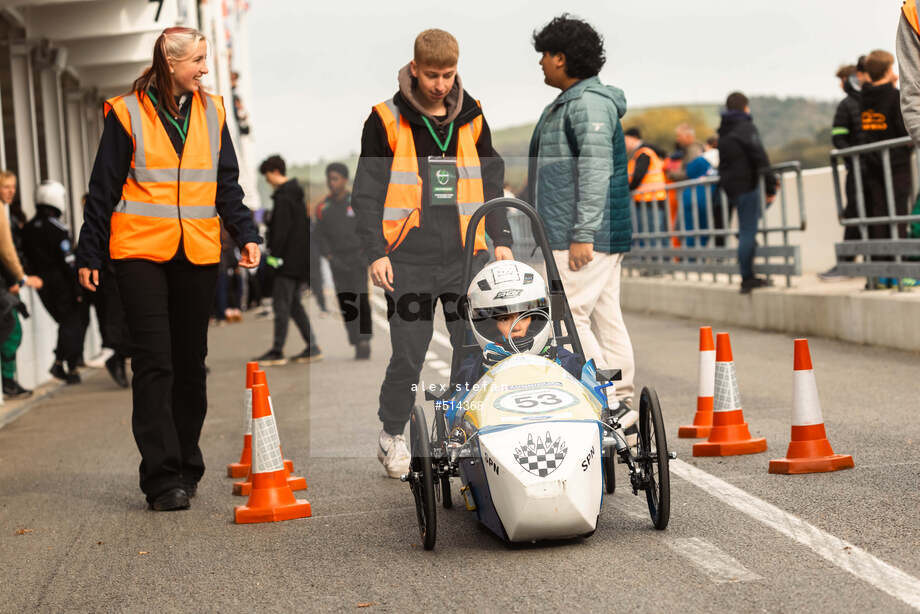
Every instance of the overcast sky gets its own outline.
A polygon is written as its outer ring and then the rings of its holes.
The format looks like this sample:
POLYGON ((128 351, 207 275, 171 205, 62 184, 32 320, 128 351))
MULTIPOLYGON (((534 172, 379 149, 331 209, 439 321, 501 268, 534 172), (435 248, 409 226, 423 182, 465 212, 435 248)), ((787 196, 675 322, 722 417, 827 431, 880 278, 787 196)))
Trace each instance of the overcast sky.
POLYGON ((276 151, 295 163, 359 152, 362 125, 372 106, 395 93, 397 70, 411 59, 415 34, 431 26, 446 29, 458 39, 460 47, 459 73, 467 90, 481 100, 487 120, 494 129, 533 121, 558 92, 544 85, 531 40, 531 32, 565 10, 589 21, 605 36, 607 60, 600 79, 624 89, 630 106, 721 101, 734 88, 748 93, 835 99, 841 96, 833 74, 840 63, 853 62, 859 54, 879 47, 893 52, 901 0, 649 0, 562 1, 538 0, 471 0, 440 2, 317 0, 253 0, 251 4, 250 26, 253 97, 250 102, 259 158, 276 151))

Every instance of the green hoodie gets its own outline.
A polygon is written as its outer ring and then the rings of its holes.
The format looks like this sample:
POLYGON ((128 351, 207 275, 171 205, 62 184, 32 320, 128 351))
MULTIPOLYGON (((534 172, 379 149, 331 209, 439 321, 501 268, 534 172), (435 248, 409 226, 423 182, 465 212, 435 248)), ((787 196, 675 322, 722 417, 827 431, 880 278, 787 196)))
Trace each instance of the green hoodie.
POLYGON ((622 89, 604 85, 596 76, 578 82, 560 95, 544 110, 531 138, 528 180, 530 197, 544 222, 551 249, 568 250, 570 243, 593 243, 595 251, 607 253, 627 252, 630 248, 632 229, 625 144, 620 119, 626 112, 626 100, 622 89))

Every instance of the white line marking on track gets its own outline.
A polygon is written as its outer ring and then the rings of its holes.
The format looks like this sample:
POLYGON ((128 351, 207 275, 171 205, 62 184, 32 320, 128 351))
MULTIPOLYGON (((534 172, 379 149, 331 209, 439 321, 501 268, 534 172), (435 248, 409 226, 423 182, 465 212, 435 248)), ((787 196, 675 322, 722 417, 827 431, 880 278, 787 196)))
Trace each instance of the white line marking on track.
POLYGON ((444 369, 448 367, 447 363, 441 360, 431 360, 427 362, 431 368, 438 369, 444 369))
POLYGON ((920 580, 877 558, 858 547, 832 535, 785 511, 750 494, 688 463, 676 459, 670 462, 671 472, 751 517, 809 548, 828 561, 916 609, 920 609, 920 580))
POLYGON ((666 541, 669 547, 699 568, 715 583, 741 582, 762 580, 762 577, 748 570, 738 561, 711 543, 700 538, 694 537, 692 538, 677 538, 666 541))

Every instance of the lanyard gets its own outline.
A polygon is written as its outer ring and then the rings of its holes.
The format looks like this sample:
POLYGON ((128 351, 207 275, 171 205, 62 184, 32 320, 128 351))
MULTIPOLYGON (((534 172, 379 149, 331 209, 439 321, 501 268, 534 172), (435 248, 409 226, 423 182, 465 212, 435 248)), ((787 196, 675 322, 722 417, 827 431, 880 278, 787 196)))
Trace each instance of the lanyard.
MULTIPOLYGON (((187 137, 190 116, 190 112, 185 115, 184 127, 179 125, 177 121, 167 112, 166 117, 174 126, 177 130, 184 145, 187 137)), ((159 104, 156 98, 152 93, 148 91, 147 94, 151 99, 157 108, 158 111, 159 104)))
POLYGON ((454 128, 454 122, 450 122, 448 133, 445 142, 442 144, 436 133, 432 127, 427 117, 423 115, 422 118, 424 122, 436 144, 441 151, 443 158, 451 140, 454 128))

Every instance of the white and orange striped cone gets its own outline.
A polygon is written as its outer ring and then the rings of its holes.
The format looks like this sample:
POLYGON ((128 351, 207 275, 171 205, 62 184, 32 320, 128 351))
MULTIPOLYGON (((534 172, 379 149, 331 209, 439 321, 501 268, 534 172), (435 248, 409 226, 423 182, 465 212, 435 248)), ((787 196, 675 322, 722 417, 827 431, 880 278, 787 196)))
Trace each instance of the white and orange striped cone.
POLYGON ((257 362, 249 362, 246 364, 245 381, 245 386, 243 407, 244 419, 244 435, 243 448, 238 463, 227 464, 227 473, 228 477, 237 478, 245 477, 249 474, 251 463, 251 443, 252 437, 251 433, 252 415, 252 399, 251 388, 253 384, 253 374, 260 369, 257 362))
MULTIPOLYGON (((291 469, 288 467, 294 464, 288 460, 283 460, 284 468, 288 485, 295 491, 302 490, 306 490, 308 486, 305 478, 301 477, 291 476, 291 469)), ((252 473, 251 469, 244 480, 233 484, 233 494, 239 496, 249 496, 252 486, 252 473)), ((267 378, 265 372, 261 370, 257 370, 253 375, 253 385, 258 384, 263 384, 268 391, 267 378)), ((272 403, 270 393, 267 399, 274 417, 274 409, 272 403)))
POLYGON ((852 455, 835 454, 827 438, 820 405, 814 372, 809 350, 807 339, 795 339, 794 344, 794 367, 793 412, 790 444, 785 458, 772 460, 769 464, 769 473, 778 474, 798 474, 835 471, 855 467, 852 455))
POLYGON ((693 457, 706 456, 725 456, 760 453, 767 449, 766 438, 752 438, 747 424, 744 419, 728 333, 717 333, 716 352, 713 425, 707 441, 694 444, 692 451, 693 457))
POLYGON ((699 377, 697 407, 692 425, 680 426, 678 433, 678 438, 697 438, 708 437, 711 431, 713 422, 714 390, 716 352, 713 340, 712 328, 708 326, 702 326, 699 332, 699 377))
POLYGON ((263 384, 253 383, 253 441, 252 490, 246 505, 235 507, 235 523, 251 523, 281 521, 311 516, 311 507, 309 501, 296 499, 291 488, 288 484, 282 457, 279 437, 269 401, 267 387, 263 384))

